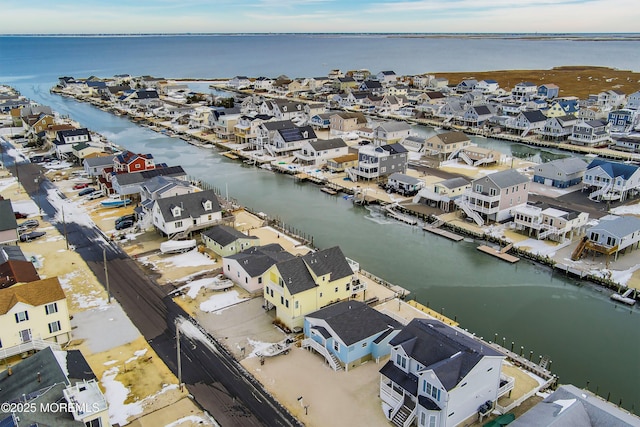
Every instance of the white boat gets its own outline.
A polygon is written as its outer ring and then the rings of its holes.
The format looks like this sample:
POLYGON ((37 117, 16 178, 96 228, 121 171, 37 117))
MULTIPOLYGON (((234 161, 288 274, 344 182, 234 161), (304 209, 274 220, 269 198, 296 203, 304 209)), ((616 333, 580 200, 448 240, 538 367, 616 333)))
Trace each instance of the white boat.
POLYGON ((215 281, 207 286, 208 289, 215 290, 224 290, 232 288, 234 285, 233 281, 229 279, 225 278, 224 274, 217 277, 216 277, 215 281))
POLYGON ((271 357, 276 356, 280 354, 287 354, 290 350, 293 340, 287 338, 279 342, 273 344, 257 352, 256 351, 256 355, 260 357, 271 357))
POLYGON ((611 299, 631 306, 635 304, 636 300, 635 299, 630 297, 631 293, 635 290, 631 289, 627 289, 623 294, 615 293, 610 296, 611 299))
POLYGON ((180 253, 189 251, 196 247, 196 240, 178 240, 176 241, 172 240, 160 243, 160 249, 163 254, 180 253))

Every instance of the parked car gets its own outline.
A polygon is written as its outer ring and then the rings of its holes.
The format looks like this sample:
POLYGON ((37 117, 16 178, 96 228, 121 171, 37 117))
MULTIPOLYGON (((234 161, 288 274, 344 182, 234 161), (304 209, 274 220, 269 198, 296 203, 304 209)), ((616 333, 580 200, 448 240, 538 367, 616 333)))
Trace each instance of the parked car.
POLYGON ((20 237, 20 241, 23 242, 28 242, 34 240, 43 236, 47 233, 43 231, 33 231, 33 232, 21 234, 20 237))
POLYGON ((78 190, 87 188, 89 185, 89 183, 77 183, 79 184, 75 184, 73 187, 74 190, 78 190))
POLYGON ((94 192, 97 191, 96 189, 91 187, 88 187, 82 190, 77 194, 80 196, 85 196, 94 192))
POLYGON ((14 215, 16 219, 23 219, 27 218, 27 215, 23 213, 19 212, 14 212, 14 215))
POLYGON ((115 225, 115 227, 116 230, 123 230, 129 228, 130 228, 134 225, 134 221, 132 220, 124 220, 115 225))
POLYGON ((96 191, 92 192, 88 195, 86 197, 87 200, 94 200, 99 198, 104 197, 104 193, 101 191, 96 191))
POLYGON ((18 231, 19 233, 23 233, 29 230, 35 229, 39 226, 39 222, 34 219, 30 219, 32 220, 27 220, 22 223, 18 225, 18 231))
POLYGON ((136 215, 134 214, 129 214, 120 217, 115 220, 115 224, 116 226, 123 221, 135 221, 136 217, 136 215))

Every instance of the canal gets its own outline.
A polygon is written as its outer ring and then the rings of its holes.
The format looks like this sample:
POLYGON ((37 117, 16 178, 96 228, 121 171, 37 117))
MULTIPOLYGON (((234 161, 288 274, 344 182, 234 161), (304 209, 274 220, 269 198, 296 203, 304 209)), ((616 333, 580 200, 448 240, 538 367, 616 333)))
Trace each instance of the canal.
MULTIPOLYGON (((182 166, 188 173, 221 189, 246 206, 279 218, 287 224, 313 236, 315 245, 321 248, 339 245, 347 256, 358 261, 363 268, 410 291, 411 297, 460 322, 462 327, 488 340, 495 340, 509 348, 513 342, 515 351, 530 355, 537 361, 541 355, 552 359, 551 370, 559 376, 560 383, 571 383, 591 390, 637 412, 640 408, 640 354, 639 311, 610 301, 607 292, 591 284, 574 280, 543 266, 524 260, 512 265, 492 258, 475 250, 478 243, 468 239, 457 243, 387 219, 375 209, 356 206, 344 198, 323 194, 314 184, 298 184, 290 177, 247 166, 220 156, 216 150, 192 146, 179 139, 170 138, 133 124, 126 119, 108 114, 92 106, 50 94, 48 86, 36 85, 17 86, 22 94, 51 107, 56 111, 103 135, 113 142, 132 151, 153 154, 156 161, 182 166)), ((484 144, 497 147, 507 154, 521 152, 531 159, 563 155, 521 145, 488 139, 484 144)))

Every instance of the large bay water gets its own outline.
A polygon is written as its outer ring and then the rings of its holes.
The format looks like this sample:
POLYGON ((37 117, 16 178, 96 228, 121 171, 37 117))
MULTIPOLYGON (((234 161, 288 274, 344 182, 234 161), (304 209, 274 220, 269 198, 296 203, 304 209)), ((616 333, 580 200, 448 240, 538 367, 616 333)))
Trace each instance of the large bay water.
MULTIPOLYGON (((628 408, 640 409, 640 328, 639 311, 611 303, 606 292, 525 260, 511 266, 478 252, 474 241, 455 243, 391 221, 375 211, 357 207, 341 198, 323 194, 313 185, 296 183, 291 178, 230 161, 211 149, 203 149, 155 133, 90 106, 48 93, 60 74, 80 77, 122 74, 201 78, 287 74, 293 77, 322 75, 332 68, 394 69, 398 73, 516 68, 546 68, 557 65, 588 64, 640 69, 636 42, 620 42, 434 39, 401 39, 381 37, 243 36, 195 37, 34 38, 0 38, 0 83, 11 84, 29 97, 44 104, 135 152, 152 152, 158 161, 182 165, 188 173, 225 190, 242 204, 277 217, 312 236, 317 247, 341 246, 346 255, 360 262, 365 269, 411 291, 419 301, 458 320, 466 328, 489 340, 515 342, 515 348, 549 356, 561 383, 570 383, 595 390, 628 408), (535 45, 563 56, 523 53, 535 45)), ((533 159, 557 154, 491 140, 486 141, 506 152, 524 152, 533 159)))

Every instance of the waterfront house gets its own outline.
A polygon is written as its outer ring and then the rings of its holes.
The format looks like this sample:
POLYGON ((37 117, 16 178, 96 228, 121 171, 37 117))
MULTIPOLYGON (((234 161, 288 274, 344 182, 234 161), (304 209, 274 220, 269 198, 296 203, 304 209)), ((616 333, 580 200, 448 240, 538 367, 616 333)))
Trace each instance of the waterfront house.
POLYGON ((41 113, 36 115, 28 116, 23 121, 23 126, 25 129, 25 135, 29 140, 33 140, 37 139, 37 135, 41 133, 46 131, 49 127, 54 125, 55 121, 53 116, 45 113, 41 113))
POLYGON ((463 80, 455 86, 455 91, 458 93, 466 93, 472 91, 478 83, 479 82, 475 79, 467 79, 463 80))
POLYGON ((17 354, 21 354, 32 350, 44 348, 48 343, 61 344, 68 343, 71 338, 71 326, 66 297, 57 277, 43 279, 16 285, 0 290, 0 341, 2 345, 2 350, 6 352, 4 358, 17 354))
POLYGON ((535 166, 534 171, 533 182, 555 187, 560 188, 566 188, 581 183, 588 164, 581 159, 576 157, 568 157, 566 158, 558 159, 535 166))
POLYGON ((520 82, 512 89, 511 94, 513 100, 518 101, 527 101, 533 98, 537 94, 538 88, 534 83, 530 82, 520 82))
POLYGON ((425 149, 430 152, 431 155, 438 155, 441 160, 454 158, 457 153, 464 147, 471 145, 471 140, 465 133, 458 131, 451 131, 434 135, 426 140, 425 145, 425 149))
POLYGON ((587 107, 580 108, 580 111, 578 113, 578 119, 586 121, 603 119, 607 119, 607 112, 601 108, 597 106, 589 106, 587 107))
POLYGON ((347 299, 354 294, 352 287, 356 282, 354 271, 339 247, 333 247, 328 249, 312 252, 306 255, 279 262, 268 270, 264 288, 265 307, 269 310, 275 308, 277 321, 290 330, 303 327, 305 316, 333 303, 347 299))
POLYGON ((578 118, 573 115, 566 115, 562 116, 552 117, 546 120, 543 128, 537 131, 543 140, 557 141, 558 142, 566 140, 572 134, 574 125, 578 123, 578 118))
POLYGON ((254 236, 250 236, 232 227, 225 225, 215 225, 201 233, 201 238, 204 245, 218 255, 222 257, 233 255, 252 247, 259 246, 260 242, 258 237, 254 236))
POLYGON ((510 132, 518 134, 523 137, 533 132, 544 128, 547 118, 541 111, 536 110, 534 111, 522 111, 517 117, 507 120, 506 127, 510 132))
POLYGON ((625 201, 632 191, 638 191, 640 188, 640 167, 636 165, 617 162, 596 158, 588 165, 583 178, 583 190, 590 190, 589 198, 601 200, 614 200, 625 201))
POLYGON ((380 102, 380 104, 377 108, 377 111, 382 114, 389 114, 398 113, 399 110, 408 103, 406 96, 402 95, 385 95, 380 102))
POLYGON ((543 98, 548 99, 553 99, 559 97, 559 86, 555 84, 549 83, 547 84, 543 84, 538 87, 537 91, 537 95, 543 98))
POLYGON ((395 84, 397 80, 397 76, 395 72, 393 71, 387 70, 389 71, 381 71, 376 75, 376 79, 386 86, 395 84))
POLYGON ((385 90, 380 81, 376 80, 366 80, 359 84, 358 91, 366 91, 371 93, 375 95, 385 95, 385 90))
POLYGON ((580 121, 573 126, 572 133, 568 138, 568 141, 572 144, 593 147, 598 147, 607 146, 611 141, 609 131, 609 123, 603 120, 591 120, 587 121, 580 121))
POLYGON ((268 152, 274 155, 281 155, 290 154, 301 149, 305 144, 318 140, 315 132, 311 126, 303 126, 299 127, 294 125, 293 127, 284 129, 278 129, 274 132, 273 137, 266 146, 268 152))
POLYGON ((477 106, 472 106, 465 111, 461 119, 464 124, 468 126, 477 127, 481 126, 496 114, 489 105, 475 105, 477 106))
POLYGON ((305 85, 308 87, 310 91, 315 92, 321 91, 323 88, 331 82, 329 78, 324 76, 318 77, 310 77, 305 80, 305 85))
POLYGON ((156 229, 171 239, 179 237, 186 237, 197 231, 211 227, 220 223, 222 219, 222 210, 216 196, 212 189, 203 191, 179 195, 155 200, 152 209, 152 222, 156 229))
POLYGON ((352 90, 358 88, 359 84, 356 80, 351 77, 340 77, 334 80, 334 87, 337 91, 344 92, 352 90))
POLYGON ((421 154, 425 152, 426 138, 419 136, 411 135, 405 139, 400 143, 411 153, 417 153, 421 154))
POLYGON ((323 113, 321 114, 316 114, 310 117, 309 123, 315 130, 322 129, 330 129, 330 118, 333 113, 323 113))
POLYGON ((442 90, 447 88, 449 84, 449 80, 447 78, 443 77, 436 77, 432 79, 431 79, 429 83, 429 87, 434 89, 437 90, 442 90))
POLYGON ((512 217, 512 211, 515 207, 527 204, 529 191, 529 179, 512 168, 504 171, 494 173, 473 180, 470 188, 456 201, 458 205, 465 213, 476 221, 480 226, 485 220, 498 222, 502 222, 512 217))
POLYGON ((562 207, 553 206, 544 204, 538 205, 531 205, 527 204, 514 209, 513 213, 514 219, 513 221, 517 230, 522 230, 530 236, 535 236, 538 240, 548 239, 563 243, 568 239, 570 242, 576 236, 583 235, 589 219, 588 213, 576 211, 562 207))
POLYGON ((328 159, 343 156, 349 153, 349 149, 343 138, 334 138, 330 139, 319 139, 303 143, 299 151, 294 153, 295 158, 302 164, 320 166, 326 163, 328 159))
POLYGON ((627 136, 621 137, 617 137, 613 140, 615 145, 612 148, 617 150, 626 151, 634 153, 640 153, 640 134, 632 133, 627 136))
POLYGON ((354 169, 347 169, 348 176, 355 182, 359 179, 370 180, 376 180, 389 175, 395 172, 405 173, 407 168, 408 152, 401 144, 396 143, 380 146, 366 145, 359 148, 358 159, 358 166, 354 169))
POLYGON ((102 149, 102 148, 87 144, 88 143, 79 143, 72 146, 71 157, 75 162, 80 163, 87 157, 95 157, 106 154, 102 149))
POLYGON ((115 155, 105 155, 103 156, 84 158, 82 162, 83 164, 84 170, 87 175, 91 177, 96 177, 102 175, 105 168, 112 168, 115 155))
POLYGON ((478 82, 473 88, 473 90, 481 92, 483 94, 493 94, 497 92, 499 88, 499 84, 496 80, 490 79, 485 79, 478 82))
POLYGON ((563 385, 508 425, 512 427, 531 427, 574 426, 636 426, 640 424, 638 418, 632 414, 586 389, 581 389, 572 385, 563 385))
POLYGON ((462 196, 462 194, 470 188, 470 182, 461 177, 456 177, 434 183, 432 188, 422 188, 414 198, 412 203, 418 203, 428 205, 432 207, 437 207, 443 211, 448 212, 455 209, 455 199, 462 196))
POLYGON ((290 120, 283 120, 281 121, 264 121, 258 124, 255 142, 256 142, 256 147, 268 150, 271 154, 275 156, 275 153, 271 147, 278 131, 293 129, 293 132, 298 132, 294 123, 290 120))
POLYGON ((53 142, 55 150, 56 156, 59 159, 65 159, 71 154, 73 145, 80 143, 89 143, 91 140, 91 136, 87 128, 82 128, 80 129, 66 130, 58 131, 56 139, 53 142))
POLYGON ((157 168, 153 159, 153 155, 148 153, 146 154, 139 154, 126 150, 121 153, 116 155, 113 160, 114 173, 125 173, 140 172, 157 168))
POLYGON ((240 117, 242 116, 241 109, 237 107, 231 108, 212 108, 208 116, 208 121, 207 125, 219 140, 226 141, 235 142, 235 127, 240 117))
POLYGON ((142 183, 140 194, 142 202, 157 200, 163 198, 177 196, 183 194, 193 193, 200 190, 193 186, 187 181, 170 176, 159 175, 151 178, 142 183))
POLYGON ((412 196, 416 194, 425 185, 424 181, 419 179, 412 176, 401 173, 394 173, 388 176, 386 187, 392 190, 405 196, 412 196))
POLYGON ((436 111, 435 116, 444 120, 445 123, 454 120, 461 120, 467 108, 467 104, 458 99, 450 99, 436 111))
POLYGON ((580 108, 579 104, 577 100, 572 100, 561 99, 553 101, 549 107, 546 112, 546 116, 550 118, 553 117, 558 117, 562 116, 571 115, 577 118, 580 108))
POLYGON ((11 363, 11 368, 0 375, 0 401, 18 403, 26 409, 13 413, 3 411, 0 417, 0 425, 5 426, 95 426, 106 427, 111 426, 109 418, 108 403, 89 364, 79 350, 62 351, 58 348, 54 351, 50 348, 45 348, 33 355, 11 363))
POLYGON ((620 252, 626 253, 625 249, 633 250, 635 244, 635 249, 640 248, 640 218, 630 215, 629 216, 611 217, 606 217, 601 219, 598 224, 588 229, 586 233, 589 238, 585 249, 604 254, 608 256, 613 254, 616 261, 620 252))
POLYGON ((243 115, 238 118, 235 126, 234 127, 234 138, 237 144, 241 144, 248 143, 250 147, 255 148, 256 146, 256 141, 260 126, 265 122, 273 119, 273 117, 269 115, 263 115, 257 114, 255 115, 243 115))
POLYGON ((620 108, 625 105, 626 94, 622 91, 615 89, 607 91, 608 97, 608 105, 612 108, 620 108))
POLYGON ((236 254, 225 256, 222 259, 224 275, 238 285, 251 293, 263 292, 263 286, 266 281, 266 275, 268 270, 276 263, 294 258, 295 256, 287 251, 278 244, 275 243, 262 246, 252 246, 236 254))
POLYGON ((502 155, 499 151, 477 146, 473 145, 468 145, 460 149, 458 156, 468 164, 475 167, 485 165, 489 165, 494 164, 501 160, 502 155))
POLYGON ((636 110, 640 110, 640 90, 629 95, 627 98, 625 106, 626 109, 636 110))
POLYGON ((10 200, 0 200, 0 244, 4 245, 9 244, 15 244, 19 239, 18 230, 17 232, 18 227, 12 205, 10 200))
POLYGON ((485 95, 478 91, 474 90, 473 91, 467 92, 458 98, 460 100, 466 104, 468 108, 473 106, 486 105, 485 95))
POLYGON ((513 117, 517 116, 522 113, 525 109, 525 105, 523 103, 507 102, 501 102, 499 105, 502 114, 509 117, 513 117))
POLYGON ((227 87, 237 90, 239 90, 249 88, 253 85, 251 81, 248 77, 244 76, 236 76, 227 81, 227 87))
POLYGON ((299 102, 295 102, 284 99, 270 99, 264 101, 260 106, 259 114, 268 115, 273 116, 276 120, 281 121, 290 120, 294 121, 305 118, 304 104, 299 102))
POLYGON ((30 282, 40 280, 40 278, 32 262, 27 260, 19 246, 13 245, 0 245, 0 288, 5 288, 18 283, 30 282))
POLYGON ((356 80, 360 82, 364 81, 370 78, 372 74, 369 69, 357 69, 359 70, 354 70, 346 72, 345 75, 351 76, 352 77, 356 80))
POLYGON ((631 131, 635 123, 640 116, 637 111, 632 110, 628 109, 620 109, 609 112, 608 117, 608 122, 610 125, 609 132, 625 133, 631 131))
POLYGON ((394 121, 390 122, 384 122, 373 128, 374 133, 373 136, 373 144, 377 146, 399 143, 401 142, 409 136, 411 132, 411 126, 407 123, 403 121, 394 121))
POLYGON ((377 363, 390 352, 389 342, 398 334, 402 326, 399 322, 359 301, 351 300, 333 304, 305 316, 304 323, 304 339, 301 347, 312 349, 324 357, 329 365, 335 370, 350 369, 372 360, 377 363))
POLYGON ((358 161, 358 153, 349 153, 345 155, 327 159, 327 163, 326 164, 329 171, 336 172, 343 172, 347 169, 353 168, 357 167, 358 161))
POLYGON ((256 78, 253 83, 254 87, 254 90, 259 91, 267 91, 267 92, 271 90, 275 80, 271 78, 261 76, 257 78, 256 78))
POLYGON ((488 403, 490 407, 503 395, 509 393, 514 386, 514 379, 501 374, 501 367, 505 356, 486 343, 457 328, 450 327, 436 320, 418 318, 411 321, 390 341, 391 351, 390 359, 381 370, 380 393, 384 415, 396 425, 409 425, 447 427, 475 421, 481 407, 488 403))

